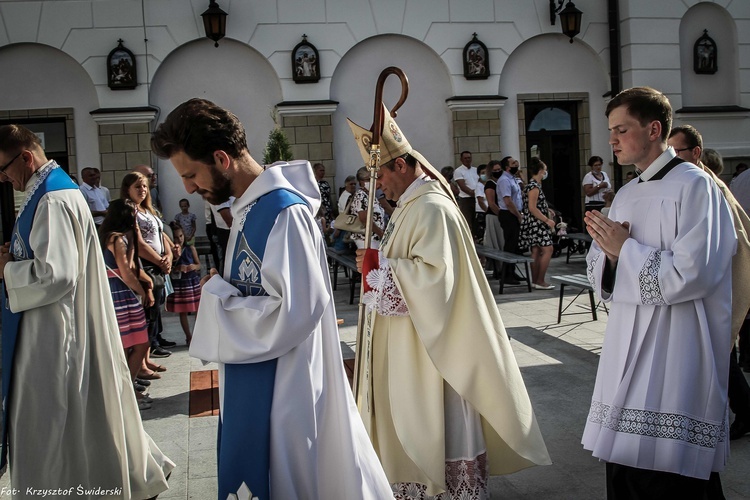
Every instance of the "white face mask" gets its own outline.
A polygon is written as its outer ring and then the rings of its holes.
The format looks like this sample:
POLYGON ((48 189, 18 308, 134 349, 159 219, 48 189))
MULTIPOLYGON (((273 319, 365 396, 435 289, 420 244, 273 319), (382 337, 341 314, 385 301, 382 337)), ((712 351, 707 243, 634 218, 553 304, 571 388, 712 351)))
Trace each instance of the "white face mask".
POLYGON ((548 176, 549 171, 545 171, 543 175, 542 180, 546 180, 548 176))

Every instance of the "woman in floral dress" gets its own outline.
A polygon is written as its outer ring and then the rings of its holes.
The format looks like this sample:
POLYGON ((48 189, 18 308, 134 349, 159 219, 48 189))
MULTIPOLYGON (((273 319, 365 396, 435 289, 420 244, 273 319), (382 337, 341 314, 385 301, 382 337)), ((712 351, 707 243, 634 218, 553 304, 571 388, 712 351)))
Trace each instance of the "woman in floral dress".
POLYGON ((554 213, 548 206, 543 192, 541 188, 542 181, 547 177, 547 165, 537 157, 533 157, 528 168, 530 179, 523 192, 523 219, 520 230, 520 239, 519 246, 530 248, 533 261, 531 265, 532 281, 532 288, 547 290, 553 289, 554 285, 547 283, 544 278, 553 252, 552 231, 555 227, 554 213))

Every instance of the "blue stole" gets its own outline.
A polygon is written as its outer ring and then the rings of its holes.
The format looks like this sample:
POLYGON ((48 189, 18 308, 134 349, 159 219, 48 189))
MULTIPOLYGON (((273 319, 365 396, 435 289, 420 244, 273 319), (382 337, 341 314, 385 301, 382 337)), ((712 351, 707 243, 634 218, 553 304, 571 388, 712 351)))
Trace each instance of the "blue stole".
MULTIPOLYGON (((53 161, 49 167, 49 173, 43 172, 37 175, 47 175, 26 201, 15 223, 10 243, 10 250, 15 261, 34 259, 34 252, 29 243, 33 221, 40 199, 47 193, 60 190, 69 189, 78 190, 78 186, 72 181, 68 174, 53 161)), ((3 406, 2 447, 0 453, 0 468, 4 468, 8 461, 7 455, 8 447, 8 428, 11 397, 10 392, 16 342, 22 318, 23 312, 14 313, 10 311, 6 285, 3 282, 2 307, 2 402, 3 406)))
MULTIPOLYGON (((273 401, 274 385, 277 359, 262 362, 224 365, 223 406, 218 428, 217 451, 219 498, 224 499, 230 494, 236 494, 243 483, 249 488, 253 496, 261 500, 270 500, 270 412, 273 401)), ((292 205, 306 203, 299 195, 284 189, 277 189, 264 195, 247 208, 245 221, 237 235, 234 251, 226 255, 232 259, 230 282, 245 296, 263 296, 268 294, 263 289, 260 270, 269 234, 281 210, 292 205)))

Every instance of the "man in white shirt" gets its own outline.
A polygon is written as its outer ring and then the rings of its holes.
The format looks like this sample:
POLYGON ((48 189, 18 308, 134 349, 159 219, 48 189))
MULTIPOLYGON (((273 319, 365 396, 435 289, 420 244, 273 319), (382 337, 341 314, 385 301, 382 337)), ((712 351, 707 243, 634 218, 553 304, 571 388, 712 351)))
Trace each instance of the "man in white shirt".
MULTIPOLYGON (((500 210, 498 217, 503 230, 504 238, 504 252, 518 253, 518 242, 521 223, 523 219, 521 212, 523 206, 521 190, 515 176, 519 168, 518 163, 510 156, 506 156, 500 162, 503 172, 501 176, 497 181, 497 192, 498 206, 500 210)), ((503 279, 506 284, 520 284, 519 277, 515 276, 514 268, 506 265, 506 274, 503 279)))
POLYGON ((475 191, 478 180, 478 174, 476 168, 472 166, 472 153, 469 151, 461 151, 460 158, 462 164, 455 169, 453 177, 459 188, 458 206, 473 233, 475 206, 475 191))
POLYGON ((100 226, 103 221, 111 199, 108 187, 100 186, 101 174, 98 168, 92 167, 86 167, 81 170, 81 175, 82 181, 79 188, 85 199, 91 211, 96 227, 100 226))

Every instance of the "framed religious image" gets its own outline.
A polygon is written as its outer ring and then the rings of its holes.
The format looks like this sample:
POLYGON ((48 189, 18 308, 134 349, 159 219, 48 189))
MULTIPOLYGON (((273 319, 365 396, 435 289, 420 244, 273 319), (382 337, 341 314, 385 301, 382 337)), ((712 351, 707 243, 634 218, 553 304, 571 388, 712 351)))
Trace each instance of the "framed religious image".
POLYGON ((703 35, 694 43, 694 72, 697 74, 713 74, 717 72, 717 47, 715 41, 708 35, 707 30, 703 29, 703 35))
POLYGON ((113 90, 134 89, 137 83, 135 57, 132 52, 123 46, 123 40, 119 38, 117 47, 110 52, 107 58, 108 86, 113 90))
POLYGON ((292 65, 292 70, 293 80, 297 83, 315 83, 320 79, 319 60, 318 50, 312 44, 307 41, 307 37, 303 33, 303 40, 295 46, 291 53, 292 65))
POLYGON ((477 38, 477 34, 473 32, 473 39, 464 47, 463 54, 463 61, 464 75, 466 79, 487 79, 490 74, 489 61, 487 47, 477 38))

